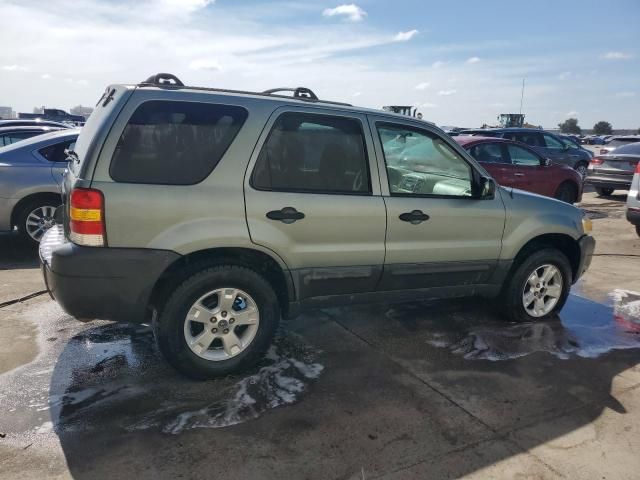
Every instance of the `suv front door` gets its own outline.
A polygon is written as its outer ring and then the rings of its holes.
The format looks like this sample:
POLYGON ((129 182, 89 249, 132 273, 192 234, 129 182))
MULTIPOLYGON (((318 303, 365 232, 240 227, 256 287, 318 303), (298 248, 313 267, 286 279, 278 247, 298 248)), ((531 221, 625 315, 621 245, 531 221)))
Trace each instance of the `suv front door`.
POLYGON ((492 199, 479 199, 475 194, 478 175, 475 168, 456 145, 422 123, 390 121, 386 118, 371 116, 369 120, 375 143, 381 180, 381 186, 387 210, 386 256, 383 276, 379 289, 384 290, 399 290, 436 287, 464 286, 464 294, 472 291, 475 285, 486 284, 496 267, 500 252, 505 218, 505 208, 498 192, 492 199))
POLYGON ((311 108, 285 107, 273 113, 255 149, 245 181, 246 214, 251 240, 279 255, 290 269, 299 299, 321 296, 367 292, 375 290, 384 263, 385 207, 380 194, 380 184, 373 154, 373 145, 366 124, 366 117, 353 114, 343 115, 334 111, 311 108))

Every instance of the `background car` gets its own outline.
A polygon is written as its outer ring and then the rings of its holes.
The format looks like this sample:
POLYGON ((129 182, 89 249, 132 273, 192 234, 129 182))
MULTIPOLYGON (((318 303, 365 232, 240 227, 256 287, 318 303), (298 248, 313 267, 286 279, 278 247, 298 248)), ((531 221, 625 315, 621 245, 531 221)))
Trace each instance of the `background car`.
POLYGON ((32 119, 10 119, 8 120, 0 120, 0 128, 6 127, 27 126, 46 126, 64 128, 71 128, 70 126, 64 123, 53 121, 48 120, 32 119))
POLYGON ((626 219, 635 226, 636 232, 640 237, 640 162, 636 166, 635 173, 633 177, 632 182, 627 198, 626 219))
POLYGON ((9 231, 17 227, 20 234, 29 241, 37 243, 47 229, 55 223, 53 219, 54 211, 61 202, 60 186, 63 173, 67 165, 65 149, 72 149, 79 133, 79 129, 63 129, 57 131, 37 136, 0 149, 0 231, 9 231))
POLYGON ((592 155, 587 150, 572 143, 563 141, 559 136, 542 130, 527 128, 496 128, 492 129, 483 129, 465 130, 460 135, 478 135, 488 137, 504 138, 526 144, 532 148, 543 157, 548 158, 554 163, 566 165, 574 169, 584 178, 592 155))
POLYGON ((31 137, 59 130, 59 127, 43 126, 13 126, 11 127, 0 127, 0 148, 31 137))
POLYGON ((616 148, 613 152, 599 155, 593 158, 589 165, 588 172, 585 182, 594 186, 599 195, 611 195, 617 189, 629 189, 631 185, 633 176, 640 159, 640 143, 628 143, 624 145, 616 148))
POLYGON ((633 143, 640 142, 640 136, 636 135, 632 136, 619 136, 611 137, 606 143, 604 147, 600 150, 600 154, 606 154, 611 153, 619 147, 633 143))
POLYGON ((530 147, 513 141, 498 138, 471 136, 459 136, 454 139, 473 156, 492 176, 501 185, 520 189, 555 198, 568 203, 573 203, 581 200, 582 190, 582 179, 578 172, 564 165, 553 164, 530 147))

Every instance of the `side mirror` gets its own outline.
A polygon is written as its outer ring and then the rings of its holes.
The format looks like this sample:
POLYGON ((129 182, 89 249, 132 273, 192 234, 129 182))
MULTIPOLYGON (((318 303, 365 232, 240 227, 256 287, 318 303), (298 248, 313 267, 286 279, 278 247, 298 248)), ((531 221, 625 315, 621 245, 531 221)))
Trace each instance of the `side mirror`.
POLYGON ((551 165, 552 163, 551 159, 547 158, 544 158, 542 162, 542 165, 547 167, 551 165))
POLYGON ((491 178, 485 177, 481 177, 480 182, 480 199, 490 199, 494 198, 496 189, 496 185, 495 181, 491 178))

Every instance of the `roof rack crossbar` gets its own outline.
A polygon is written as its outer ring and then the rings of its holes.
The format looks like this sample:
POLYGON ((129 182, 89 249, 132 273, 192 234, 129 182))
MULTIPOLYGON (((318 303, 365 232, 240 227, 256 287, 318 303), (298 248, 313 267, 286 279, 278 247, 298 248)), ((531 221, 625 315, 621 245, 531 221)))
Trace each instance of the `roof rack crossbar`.
POLYGON ((178 79, 175 75, 168 73, 159 73, 152 76, 145 80, 142 84, 148 84, 158 86, 184 86, 184 83, 178 79))
POLYGON ((188 86, 184 85, 175 75, 167 73, 159 73, 150 77, 145 81, 138 84, 139 87, 152 86, 168 89, 185 89, 236 94, 265 96, 274 97, 312 102, 317 102, 345 106, 352 106, 351 104, 340 102, 319 99, 312 90, 304 87, 290 88, 277 88, 259 92, 206 87, 188 86), (285 91, 293 92, 293 96, 283 95, 276 93, 285 91))
POLYGON ((293 92, 293 97, 317 101, 319 100, 316 94, 310 89, 305 87, 301 87, 293 88, 284 87, 282 88, 275 88, 263 91, 262 93, 270 95, 275 93, 282 92, 293 92))

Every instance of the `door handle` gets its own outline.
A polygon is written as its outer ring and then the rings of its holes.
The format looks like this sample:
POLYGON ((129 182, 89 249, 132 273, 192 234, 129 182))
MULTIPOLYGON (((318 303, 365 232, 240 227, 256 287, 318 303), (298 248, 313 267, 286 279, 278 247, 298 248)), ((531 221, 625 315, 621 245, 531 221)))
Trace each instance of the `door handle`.
POLYGON ((302 219, 305 218, 305 214, 296 210, 295 208, 291 207, 284 207, 280 210, 276 210, 270 211, 266 213, 266 217, 272 220, 280 221, 286 224, 290 224, 302 219))
POLYGON ((425 214, 420 210, 414 210, 412 211, 403 213, 399 215, 399 219, 406 222, 410 222, 412 224, 418 224, 424 221, 429 220, 429 215, 425 214))
POLYGON ((523 177, 526 175, 523 173, 516 173, 518 172, 514 173, 514 176, 519 177, 523 177))

